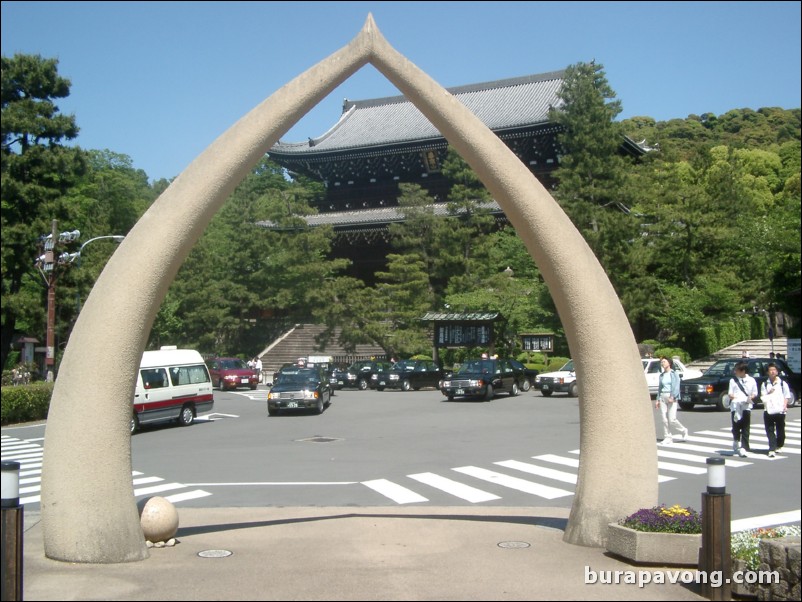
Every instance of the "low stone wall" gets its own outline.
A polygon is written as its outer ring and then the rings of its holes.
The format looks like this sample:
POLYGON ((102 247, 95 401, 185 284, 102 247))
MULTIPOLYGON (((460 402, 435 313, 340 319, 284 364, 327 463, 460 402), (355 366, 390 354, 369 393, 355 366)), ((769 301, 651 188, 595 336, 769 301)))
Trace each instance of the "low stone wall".
MULTIPOLYGON (((779 583, 733 584, 733 593, 740 597, 755 598, 759 600, 793 600, 797 601, 801 600, 800 578, 802 571, 800 561, 802 544, 799 537, 787 537, 789 538, 763 539, 759 542, 759 556, 760 562, 757 573, 776 571, 779 576, 779 583)), ((733 570, 743 570, 733 563, 733 570)))

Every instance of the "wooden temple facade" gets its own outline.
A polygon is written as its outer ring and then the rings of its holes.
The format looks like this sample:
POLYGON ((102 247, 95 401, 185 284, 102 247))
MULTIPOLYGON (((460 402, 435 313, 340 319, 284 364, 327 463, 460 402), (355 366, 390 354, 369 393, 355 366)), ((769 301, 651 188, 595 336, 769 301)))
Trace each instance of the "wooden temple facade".
MULTIPOLYGON (((446 213, 445 205, 436 204, 447 199, 449 184, 440 171, 448 149, 447 141, 411 102, 401 95, 361 101, 344 101, 342 114, 336 124, 321 136, 299 143, 278 142, 269 152, 270 158, 293 174, 302 174, 322 182, 326 188, 326 197, 317 206, 319 214, 305 218, 310 225, 330 224, 336 233, 334 255, 354 260, 355 273, 363 277, 384 267, 384 259, 390 251, 387 226, 404 218, 397 210, 400 183, 413 183, 422 186, 435 201, 435 210, 446 213)), ((549 109, 562 105, 558 93, 564 81, 564 71, 546 73, 450 88, 450 92, 496 133, 547 188, 554 184, 550 175, 559 165, 560 152, 556 136, 561 129, 549 120, 549 109)), ((499 221, 507 221, 496 203, 491 203, 490 209, 499 221)), ((629 152, 637 152, 637 145, 627 140, 631 148, 629 152)))

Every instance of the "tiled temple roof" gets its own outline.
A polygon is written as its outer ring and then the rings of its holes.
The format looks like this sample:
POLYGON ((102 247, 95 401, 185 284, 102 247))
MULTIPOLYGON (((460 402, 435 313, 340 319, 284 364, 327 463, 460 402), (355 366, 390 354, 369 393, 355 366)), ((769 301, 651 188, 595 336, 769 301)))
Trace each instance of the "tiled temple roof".
MULTIPOLYGON (((438 131, 414 105, 402 95, 361 101, 345 101, 341 118, 329 131, 319 137, 300 143, 287 143, 280 141, 271 149, 270 154, 283 155, 312 155, 442 138, 438 131)), ((548 123, 549 108, 561 105, 557 94, 563 83, 564 71, 548 73, 450 88, 450 92, 494 131, 548 123)))

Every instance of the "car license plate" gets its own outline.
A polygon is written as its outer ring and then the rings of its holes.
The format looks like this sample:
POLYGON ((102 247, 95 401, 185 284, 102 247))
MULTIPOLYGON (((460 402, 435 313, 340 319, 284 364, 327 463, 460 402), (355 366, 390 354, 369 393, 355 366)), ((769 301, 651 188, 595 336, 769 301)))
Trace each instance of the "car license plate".
POLYGON ((289 408, 298 408, 298 403, 294 401, 289 401, 291 402, 288 402, 286 407, 289 408))
POLYGON ((386 386, 386 383, 384 381, 380 381, 379 384, 379 386, 386 386))
POLYGON ((462 389, 456 389, 455 394, 458 395, 464 395, 465 393, 466 392, 462 389))
POLYGON ((541 387, 541 389, 546 391, 550 389, 550 385, 546 384, 543 384, 541 387))
POLYGON ((247 378, 241 378, 241 384, 247 384, 249 383, 249 379, 247 378))

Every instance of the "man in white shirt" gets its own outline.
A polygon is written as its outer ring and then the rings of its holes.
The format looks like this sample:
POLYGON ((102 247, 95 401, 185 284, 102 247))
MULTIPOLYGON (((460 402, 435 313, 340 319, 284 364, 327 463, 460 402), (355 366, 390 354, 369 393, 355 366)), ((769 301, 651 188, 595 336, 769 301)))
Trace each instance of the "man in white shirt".
POLYGON ((739 362, 735 365, 733 378, 730 380, 728 394, 730 398, 730 408, 732 421, 733 451, 742 457, 746 456, 745 450, 749 450, 749 435, 751 420, 751 411, 754 400, 758 394, 756 381, 752 377, 747 375, 747 362, 739 362))
POLYGON ((767 367, 768 379, 761 385, 761 397, 764 407, 763 420, 769 443, 768 457, 775 457, 776 453, 781 453, 785 438, 785 418, 791 397, 791 393, 787 383, 780 378, 777 366, 771 362, 767 367))

